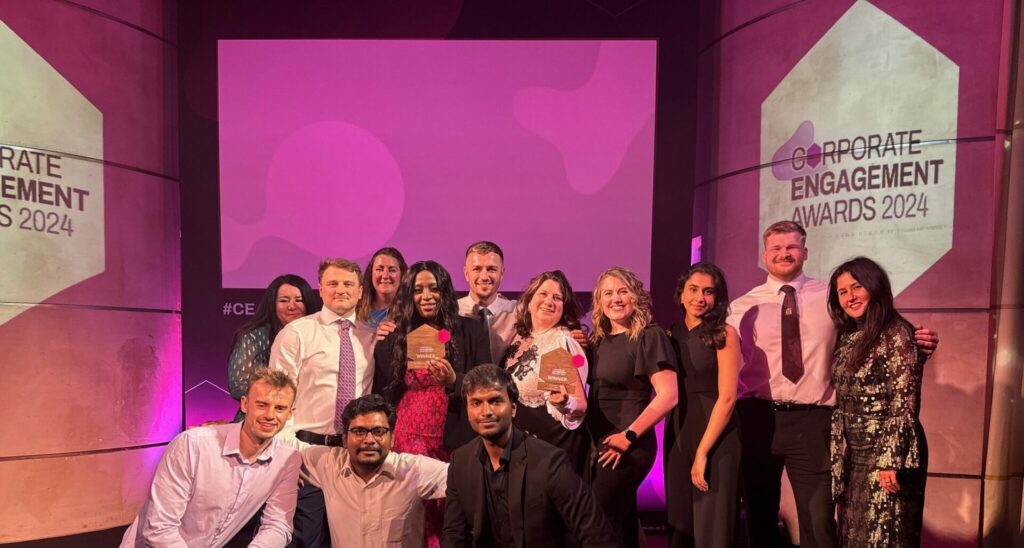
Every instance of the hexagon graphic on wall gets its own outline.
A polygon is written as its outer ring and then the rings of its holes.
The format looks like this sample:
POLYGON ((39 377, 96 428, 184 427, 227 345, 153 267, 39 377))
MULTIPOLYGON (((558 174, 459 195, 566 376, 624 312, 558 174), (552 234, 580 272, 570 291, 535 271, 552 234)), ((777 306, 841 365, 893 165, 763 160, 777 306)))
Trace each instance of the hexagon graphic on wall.
POLYGON ((0 249, 3 255, 3 266, 0 270, 0 302, 19 304, 0 307, 0 326, 28 308, 20 303, 36 304, 60 291, 104 271, 105 266, 103 182, 103 140, 102 113, 56 70, 5 24, 0 21, 0 56, 4 61, 5 77, 0 79, 0 180, 0 249))
POLYGON ((761 163, 766 166, 760 176, 760 231, 779 220, 795 220, 807 229, 810 254, 805 271, 814 278, 827 279, 832 268, 853 257, 862 255, 875 259, 889 271, 895 295, 900 293, 952 248, 956 155, 957 120, 959 67, 929 43, 866 0, 859 0, 825 33, 761 104, 761 163))

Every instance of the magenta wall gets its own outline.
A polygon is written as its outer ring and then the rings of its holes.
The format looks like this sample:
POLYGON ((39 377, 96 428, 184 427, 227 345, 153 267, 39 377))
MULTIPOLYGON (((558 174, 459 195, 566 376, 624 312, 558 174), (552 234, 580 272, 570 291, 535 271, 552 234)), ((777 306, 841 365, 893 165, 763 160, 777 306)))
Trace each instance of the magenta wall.
MULTIPOLYGON (((762 148, 771 135, 763 124, 773 119, 771 96, 804 59, 811 60, 841 19, 855 8, 873 12, 877 24, 853 30, 872 33, 879 24, 899 26, 907 48, 897 49, 890 63, 871 64, 871 78, 881 80, 903 77, 893 69, 915 44, 937 50, 936 64, 950 64, 958 69, 958 86, 952 90, 953 108, 917 114, 916 120, 927 127, 945 116, 956 121, 949 132, 925 130, 921 136, 931 153, 943 155, 956 164, 940 185, 956 185, 946 197, 932 194, 933 202, 953 210, 948 250, 937 252, 934 264, 921 264, 920 273, 897 297, 897 305, 912 322, 925 324, 941 334, 941 348, 926 366, 921 415, 931 451, 925 518, 925 545, 976 545, 981 539, 984 498, 984 453, 993 296, 993 255, 1001 161, 998 137, 1006 130, 1000 116, 1005 99, 1000 87, 1000 65, 1005 62, 1004 2, 905 1, 767 2, 737 0, 722 2, 702 28, 700 68, 700 134, 695 201, 694 234, 703 236, 704 256, 723 267, 734 295, 740 295, 766 278, 759 265, 761 228, 770 221, 761 217, 764 185, 776 183, 768 176, 772 167, 762 148)), ((940 90, 938 69, 922 82, 934 88, 913 98, 894 99, 892 94, 872 95, 871 81, 848 83, 834 102, 821 104, 832 92, 823 85, 803 103, 795 101, 791 108, 804 110, 817 126, 855 126, 857 107, 869 118, 887 108, 898 117, 950 90, 940 90)), ((852 239, 811 231, 808 242, 809 264, 826 273, 844 256, 864 253, 890 265, 914 250, 914 240, 868 235, 852 239), (824 257, 838 257, 829 264, 814 264, 824 257)), ((818 66, 817 82, 841 81, 843 71, 860 71, 859 62, 884 45, 866 45, 861 50, 834 48, 828 65, 818 66)), ((874 230, 901 230, 910 220, 874 220, 874 230)), ((846 223, 849 232, 867 234, 866 224, 846 223)), ((949 186, 931 186, 914 190, 931 193, 949 186)))
MULTIPOLYGON (((10 206, 15 221, 9 227, 0 219, 5 258, 0 280, 0 382, 5 388, 5 419, 0 427, 0 491, 7 501, 0 513, 0 543, 98 530, 128 523, 138 509, 164 444, 181 429, 181 304, 176 92, 175 33, 161 1, 96 0, 79 2, 0 0, 0 44, 7 78, 0 88, 0 147, 31 153, 45 151, 60 158, 60 182, 90 188, 82 210, 56 207, 9 192, 0 197, 0 211, 10 206), (74 232, 54 234, 23 228, 18 212, 23 209, 71 216, 74 232)), ((29 177, 27 166, 0 162, 0 175, 29 177)))

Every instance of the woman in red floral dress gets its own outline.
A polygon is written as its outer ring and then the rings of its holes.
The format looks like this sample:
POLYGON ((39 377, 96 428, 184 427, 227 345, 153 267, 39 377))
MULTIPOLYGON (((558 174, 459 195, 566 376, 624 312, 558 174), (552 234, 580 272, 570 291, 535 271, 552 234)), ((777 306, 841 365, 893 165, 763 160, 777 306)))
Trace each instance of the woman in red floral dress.
MULTIPOLYGON (((385 322, 377 333, 391 332, 377 344, 374 353, 375 365, 373 391, 382 395, 398 408, 393 449, 398 452, 424 455, 447 461, 451 450, 471 440, 474 435, 468 424, 461 392, 462 377, 470 368, 490 360, 489 345, 486 333, 477 321, 459 316, 457 302, 449 273, 435 261, 422 261, 411 265, 404 276, 396 298, 396 314, 394 322, 385 322), (445 347, 445 357, 428 362, 425 368, 408 368, 407 335, 425 323, 439 330, 439 338, 445 347)), ((428 547, 438 547, 443 524, 443 501, 427 505, 425 520, 425 540, 428 547)))

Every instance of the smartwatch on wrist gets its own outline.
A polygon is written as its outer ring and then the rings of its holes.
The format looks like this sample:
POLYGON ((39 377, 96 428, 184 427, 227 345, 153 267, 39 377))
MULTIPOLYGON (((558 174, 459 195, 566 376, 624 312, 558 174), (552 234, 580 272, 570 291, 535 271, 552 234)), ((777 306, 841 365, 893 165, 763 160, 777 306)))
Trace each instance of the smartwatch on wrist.
POLYGON ((628 428, 623 431, 623 433, 626 438, 631 444, 637 442, 638 436, 635 432, 628 428))

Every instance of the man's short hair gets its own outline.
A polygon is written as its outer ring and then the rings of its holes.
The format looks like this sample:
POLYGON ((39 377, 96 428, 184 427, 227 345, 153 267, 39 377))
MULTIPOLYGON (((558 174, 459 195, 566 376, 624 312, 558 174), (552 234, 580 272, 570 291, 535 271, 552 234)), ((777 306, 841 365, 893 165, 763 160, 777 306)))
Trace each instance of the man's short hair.
POLYGON ((469 371, 464 378, 462 388, 462 396, 464 400, 474 391, 481 389, 493 389, 499 391, 506 391, 512 403, 518 403, 519 390, 508 371, 494 364, 480 364, 469 371))
POLYGON ((384 414, 387 418, 389 426, 393 431, 396 423, 396 408, 388 402, 379 394, 370 394, 349 401, 343 410, 342 415, 342 421, 343 429, 347 431, 350 423, 355 417, 371 413, 379 412, 384 414))
POLYGON ((324 274, 329 267, 335 267, 355 273, 357 280, 361 283, 362 272, 358 264, 347 259, 341 258, 325 258, 320 261, 318 272, 318 282, 322 280, 324 274))
POLYGON ((474 243, 469 246, 466 251, 466 258, 472 253, 486 254, 495 253, 504 261, 504 256, 502 250, 498 245, 490 241, 483 240, 474 243))
POLYGON ((293 397, 297 392, 297 387, 295 382, 286 372, 276 369, 272 370, 266 367, 258 367, 251 373, 250 378, 249 390, 247 390, 247 396, 253 384, 259 381, 263 381, 279 391, 287 388, 292 391, 293 397))
POLYGON ((775 234, 797 233, 801 234, 802 244, 806 244, 806 238, 807 234, 805 230, 800 224, 793 221, 779 221, 767 227, 763 234, 763 241, 766 243, 768 237, 775 234))

